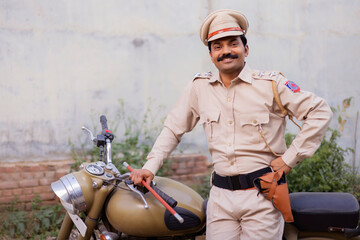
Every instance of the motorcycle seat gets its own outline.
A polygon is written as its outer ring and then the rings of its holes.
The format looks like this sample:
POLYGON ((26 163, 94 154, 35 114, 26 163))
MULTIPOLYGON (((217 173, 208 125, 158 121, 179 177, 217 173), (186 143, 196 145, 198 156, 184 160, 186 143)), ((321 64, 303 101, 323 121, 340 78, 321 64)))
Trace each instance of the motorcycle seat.
POLYGON ((346 193, 322 192, 298 192, 289 194, 295 226, 301 231, 312 231, 327 232, 329 227, 350 228, 356 228, 359 220, 359 203, 353 195, 346 193))

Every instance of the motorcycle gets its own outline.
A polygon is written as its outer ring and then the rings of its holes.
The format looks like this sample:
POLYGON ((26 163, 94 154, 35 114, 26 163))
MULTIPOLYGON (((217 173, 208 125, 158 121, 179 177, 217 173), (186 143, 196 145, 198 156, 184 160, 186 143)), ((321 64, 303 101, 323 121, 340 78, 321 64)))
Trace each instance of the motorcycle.
MULTIPOLYGON (((106 117, 101 115, 100 120, 103 132, 95 137, 88 128, 82 127, 89 135, 92 141, 100 150, 99 162, 84 163, 80 166, 80 170, 76 172, 67 174, 51 184, 52 189, 59 199, 66 211, 66 214, 59 232, 57 239, 68 239, 74 224, 80 233, 78 239, 89 240, 96 230, 100 230, 102 239, 110 240, 121 239, 131 239, 135 237, 173 239, 193 239, 204 232, 205 222, 205 213, 206 201, 197 193, 189 187, 172 179, 161 177, 155 177, 151 185, 146 188, 135 186, 129 177, 130 173, 121 174, 111 160, 111 143, 114 138, 113 133, 108 129, 106 117)), ((128 164, 124 163, 125 167, 132 170, 128 164)), ((143 185, 147 185, 144 180, 143 185)))
MULTIPOLYGON (((107 126, 106 116, 101 116, 102 133, 95 137, 88 128, 82 127, 89 135, 92 141, 100 150, 99 162, 82 163, 79 171, 67 174, 51 184, 52 189, 65 209, 66 213, 57 237, 58 240, 68 239, 75 224, 80 234, 77 239, 87 240, 92 237, 96 240, 95 231, 100 232, 100 240, 136 239, 205 239, 206 207, 207 201, 192 189, 185 185, 169 178, 156 176, 150 186, 143 180, 144 187, 135 186, 129 177, 130 173, 121 174, 112 161, 111 146, 114 136, 107 126)), ((335 239, 340 240, 350 238, 356 240, 360 240, 360 230, 357 226, 359 221, 359 203, 352 195, 345 193, 290 193, 290 200, 295 222, 285 224, 283 239, 289 240, 302 239, 335 239)), ((131 171, 133 170, 127 163, 122 164, 131 171)))

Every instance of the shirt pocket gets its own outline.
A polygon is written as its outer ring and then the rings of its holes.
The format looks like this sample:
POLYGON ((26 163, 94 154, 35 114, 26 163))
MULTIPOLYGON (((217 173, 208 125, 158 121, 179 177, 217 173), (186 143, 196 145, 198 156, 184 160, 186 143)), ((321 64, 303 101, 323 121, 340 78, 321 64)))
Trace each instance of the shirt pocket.
POLYGON ((269 113, 249 113, 247 114, 241 114, 239 115, 241 128, 239 136, 242 143, 248 143, 255 144, 259 143, 263 141, 259 132, 260 129, 265 135, 265 133, 269 124, 269 113))
POLYGON ((205 133, 209 142, 213 142, 214 141, 219 137, 220 133, 220 126, 219 122, 220 116, 220 111, 218 110, 213 110, 211 111, 205 112, 201 114, 200 115, 200 122, 203 126, 205 133))

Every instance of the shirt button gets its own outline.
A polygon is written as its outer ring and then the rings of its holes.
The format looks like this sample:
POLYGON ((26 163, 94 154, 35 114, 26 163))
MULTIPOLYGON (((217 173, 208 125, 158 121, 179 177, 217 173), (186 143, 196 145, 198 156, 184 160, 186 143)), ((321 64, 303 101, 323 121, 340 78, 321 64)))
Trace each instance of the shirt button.
POLYGON ((256 124, 257 124, 257 120, 253 120, 253 123, 256 124))
POLYGON ((234 165, 234 161, 230 161, 232 162, 229 164, 234 165))
POLYGON ((228 121, 230 125, 234 122, 231 120, 228 121))
POLYGON ((230 98, 227 98, 227 101, 230 102, 232 101, 232 98, 228 97, 230 98))
POLYGON ((210 120, 211 119, 207 118, 207 122, 210 122, 210 120))

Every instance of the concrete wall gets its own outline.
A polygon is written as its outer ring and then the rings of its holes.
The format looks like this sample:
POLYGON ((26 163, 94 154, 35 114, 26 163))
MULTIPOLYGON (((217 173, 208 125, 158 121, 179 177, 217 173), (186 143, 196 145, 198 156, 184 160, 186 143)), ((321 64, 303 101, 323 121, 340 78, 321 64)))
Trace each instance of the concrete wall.
MULTIPOLYGON (((82 124, 92 127, 97 124, 99 115, 106 112, 110 121, 115 121, 115 111, 119 106, 118 99, 123 99, 138 114, 142 114, 151 99, 151 106, 155 112, 160 104, 165 106, 163 117, 175 102, 184 87, 197 72, 213 70, 207 51, 199 39, 199 28, 203 20, 211 11, 222 8, 232 8, 243 12, 248 18, 250 26, 247 36, 249 41, 250 55, 247 61, 254 68, 269 70, 280 70, 303 89, 312 91, 326 99, 334 107, 347 97, 354 97, 351 107, 347 111, 349 116, 342 139, 343 146, 353 147, 354 141, 355 114, 359 107, 358 67, 360 63, 360 0, 325 0, 309 1, 261 0, 247 1, 193 0, 171 1, 149 0, 78 1, 0 0, 0 161, 30 161, 46 159, 51 160, 69 158, 69 140, 75 144, 82 135, 80 128, 82 124)), ((194 132, 184 138, 184 146, 191 145, 190 152, 206 153, 206 142, 200 126, 194 132)))

